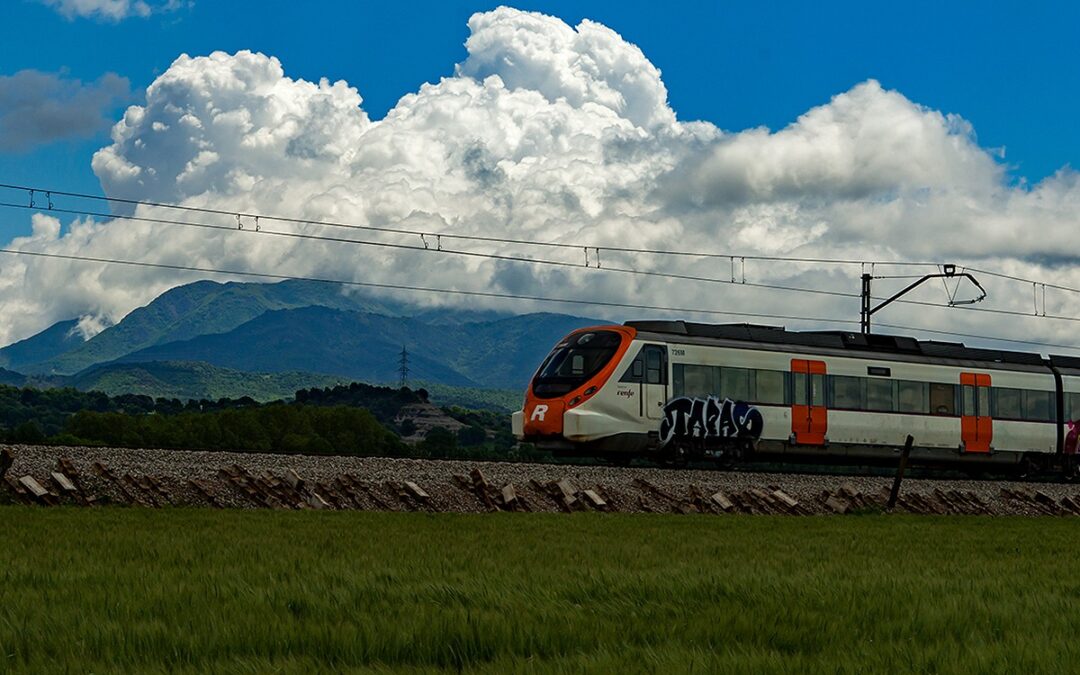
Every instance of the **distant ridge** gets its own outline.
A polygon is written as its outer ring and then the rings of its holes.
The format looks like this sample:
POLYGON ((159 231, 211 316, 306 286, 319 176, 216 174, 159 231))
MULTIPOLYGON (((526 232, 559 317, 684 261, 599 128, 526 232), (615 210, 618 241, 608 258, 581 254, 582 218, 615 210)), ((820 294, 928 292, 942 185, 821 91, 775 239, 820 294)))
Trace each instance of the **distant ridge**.
POLYGON ((186 394, 244 395, 238 387, 277 392, 348 381, 397 382, 397 363, 403 346, 409 351, 410 378, 434 385, 471 389, 483 388, 520 392, 551 347, 569 331, 603 321, 554 313, 511 315, 488 310, 418 307, 398 302, 342 293, 336 285, 304 281, 269 283, 223 283, 201 281, 172 289, 85 342, 76 330, 77 320, 62 321, 34 336, 0 350, 0 384, 55 386, 65 383, 82 389, 99 388, 115 394, 126 386, 135 391, 180 397, 186 394), (246 377, 257 372, 262 380, 246 377))

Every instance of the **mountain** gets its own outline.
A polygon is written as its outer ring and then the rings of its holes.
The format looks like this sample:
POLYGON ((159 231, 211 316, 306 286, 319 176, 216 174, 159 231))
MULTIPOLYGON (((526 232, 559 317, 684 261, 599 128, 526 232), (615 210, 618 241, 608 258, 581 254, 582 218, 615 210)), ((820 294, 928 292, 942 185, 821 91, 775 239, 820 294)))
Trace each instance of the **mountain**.
MULTIPOLYGON (((157 344, 228 332, 270 310, 314 306, 393 313, 398 311, 395 304, 378 302, 357 294, 346 294, 339 285, 307 281, 285 281, 271 284, 253 283, 201 281, 170 289, 147 305, 132 311, 120 322, 86 341, 71 345, 66 351, 55 352, 37 360, 22 360, 19 371, 29 374, 74 374, 96 364, 111 361, 157 344)), ((66 321, 30 338, 5 349, 17 348, 37 354, 45 354, 66 321)))
POLYGON ((344 311, 314 306, 297 309, 269 311, 229 332, 200 336, 192 339, 161 344, 131 353, 116 361, 122 363, 153 361, 200 361, 235 370, 263 372, 297 371, 327 374, 373 382, 385 382, 397 379, 402 345, 408 350, 409 369, 414 378, 456 386, 477 386, 521 390, 551 347, 569 331, 596 321, 557 314, 529 314, 485 322, 453 324, 430 324, 408 317, 391 317, 373 313, 344 311))
POLYGON ((26 375, 2 368, 0 368, 0 385, 21 387, 25 386, 27 379, 26 375))
POLYGON ((76 330, 78 319, 74 319, 56 323, 40 333, 0 349, 0 367, 21 371, 34 364, 51 359, 80 346, 84 341, 81 335, 76 330))
POLYGON ((515 407, 527 381, 552 346, 569 331, 600 321, 548 312, 513 316, 488 310, 416 306, 343 292, 342 287, 315 282, 243 283, 201 281, 172 289, 86 342, 81 339, 74 320, 61 322, 32 337, 0 350, 0 382, 21 386, 71 386, 117 394, 125 391, 179 398, 200 398, 249 395, 262 400, 289 396, 297 389, 349 381, 397 383, 402 345, 408 350, 409 381, 449 392, 454 401, 470 401, 501 409, 511 400, 515 407))

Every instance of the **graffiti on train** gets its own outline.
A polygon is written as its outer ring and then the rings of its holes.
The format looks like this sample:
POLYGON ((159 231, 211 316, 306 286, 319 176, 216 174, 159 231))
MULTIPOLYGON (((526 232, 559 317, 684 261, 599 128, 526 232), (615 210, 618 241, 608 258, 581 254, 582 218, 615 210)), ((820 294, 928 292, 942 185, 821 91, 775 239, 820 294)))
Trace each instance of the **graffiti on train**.
POLYGON ((710 396, 706 398, 681 397, 670 400, 665 406, 660 431, 660 443, 665 445, 674 438, 687 439, 724 439, 743 438, 758 439, 762 432, 764 424, 761 412, 756 408, 746 403, 710 396))

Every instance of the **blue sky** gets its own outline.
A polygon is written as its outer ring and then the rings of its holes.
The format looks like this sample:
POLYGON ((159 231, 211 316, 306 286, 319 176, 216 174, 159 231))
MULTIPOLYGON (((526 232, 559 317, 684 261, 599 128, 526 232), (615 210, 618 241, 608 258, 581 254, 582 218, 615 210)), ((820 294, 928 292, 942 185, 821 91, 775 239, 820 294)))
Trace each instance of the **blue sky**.
MULTIPOLYGON (((566 243, 821 258, 955 262, 1080 289, 1080 258, 1073 254, 1080 204, 1080 173, 1064 167, 1080 164, 1080 133, 1076 129, 1079 7, 1063 3, 779 3, 521 2, 517 10, 461 0, 414 4, 175 0, 15 0, 4 3, 0 24, 0 181, 92 192, 108 189, 109 195, 365 224, 566 243), (70 7, 135 7, 127 18, 79 17, 70 7), (113 145, 107 131, 132 103, 146 106, 113 145), (345 81, 363 96, 363 114, 351 89, 314 86, 322 78, 345 81), (147 100, 144 89, 167 71, 169 84, 147 100), (608 27, 574 30, 585 17, 608 27), (104 147, 96 176, 90 158, 104 147), (391 120, 378 121, 406 95, 391 120)), ((791 299, 782 294, 725 288, 721 294, 671 283, 623 284, 609 275, 490 264, 475 268, 448 259, 277 239, 237 240, 234 229, 208 234, 116 220, 90 223, 55 214, 0 210, 0 242, 32 234, 18 246, 56 253, 173 264, 195 260, 222 267, 414 285, 545 292, 597 300, 682 303, 722 310, 791 313, 791 299)), ((0 266, 0 342, 27 336, 55 321, 78 317, 91 327, 108 325, 190 275, 24 257, 0 266)), ((993 322, 986 313, 953 312, 946 324, 961 332, 1072 343, 1073 324, 1015 318, 1017 313, 1075 314, 1075 294, 1055 291, 1033 308, 1030 283, 1009 285, 998 277, 984 306, 1014 313, 993 322)), ((850 270, 774 264, 750 270, 754 280, 847 293, 858 288, 850 270)), ((799 308, 821 319, 852 316, 853 304, 842 297, 799 308)), ((916 329, 944 326, 943 317, 898 307, 889 316, 916 329)), ((683 266, 710 278, 717 272, 705 258, 683 266)), ((622 264, 663 267, 662 260, 627 260, 622 264)), ((506 242, 502 255, 524 255, 506 242)))
MULTIPOLYGON (((559 16, 573 26, 584 16, 606 24, 637 45, 662 70, 672 106, 681 120, 705 119, 728 131, 763 125, 775 130, 862 80, 873 78, 926 107, 960 115, 972 123, 983 147, 1004 147, 1012 176, 1035 182, 1066 164, 1076 165, 1080 139, 1074 120, 1080 97, 1078 88, 1080 8, 1074 3, 862 3, 703 3, 612 2, 525 2, 514 6, 559 16)), ((23 69, 58 72, 89 82, 110 71, 130 79, 134 98, 181 53, 200 55, 216 50, 252 49, 279 57, 290 77, 344 79, 360 90, 368 114, 378 119, 404 94, 415 91, 420 83, 451 74, 453 64, 463 59, 468 16, 493 4, 453 1, 424 3, 282 2, 200 0, 171 12, 113 22, 83 18, 65 19, 55 10, 33 1, 6 2, 0 29, 0 74, 9 75, 23 69)), ((83 190, 100 190, 90 167, 90 155, 108 139, 105 131, 94 136, 0 154, 0 180, 47 183, 83 190)), ((0 236, 27 226, 5 218, 0 236)), ((110 110, 114 118, 122 113, 119 103, 110 110)))

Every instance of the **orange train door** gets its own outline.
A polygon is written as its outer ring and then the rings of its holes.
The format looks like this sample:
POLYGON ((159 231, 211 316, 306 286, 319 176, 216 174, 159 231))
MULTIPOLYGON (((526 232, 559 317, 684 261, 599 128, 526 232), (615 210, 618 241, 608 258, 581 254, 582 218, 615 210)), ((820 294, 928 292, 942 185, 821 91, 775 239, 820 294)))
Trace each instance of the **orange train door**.
POLYGON ((965 452, 989 453, 993 435, 992 420, 990 409, 990 398, 991 376, 988 374, 960 373, 961 392, 961 430, 962 446, 965 452))
POLYGON ((792 359, 791 364, 792 390, 792 435, 794 443, 806 445, 824 445, 827 429, 827 411, 825 399, 825 385, 826 365, 823 361, 792 359))

